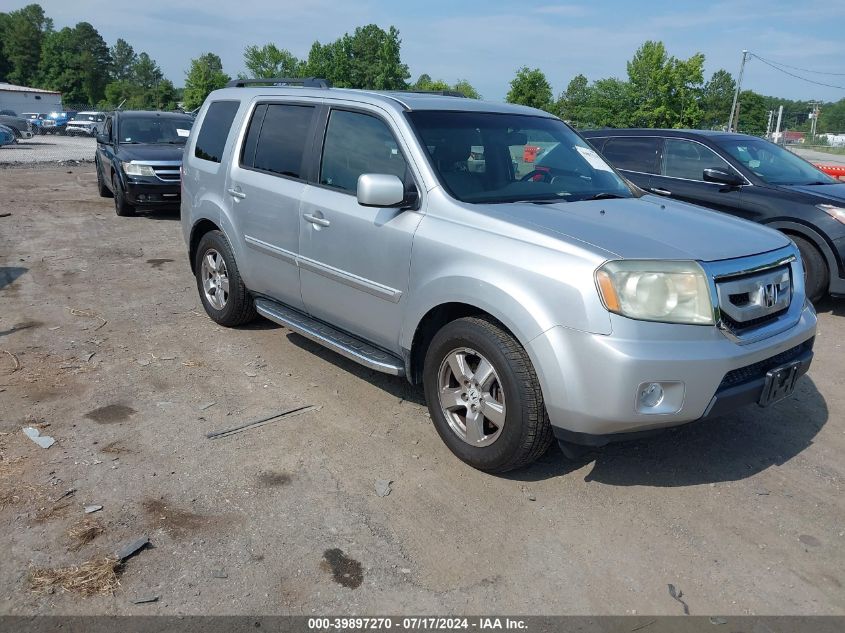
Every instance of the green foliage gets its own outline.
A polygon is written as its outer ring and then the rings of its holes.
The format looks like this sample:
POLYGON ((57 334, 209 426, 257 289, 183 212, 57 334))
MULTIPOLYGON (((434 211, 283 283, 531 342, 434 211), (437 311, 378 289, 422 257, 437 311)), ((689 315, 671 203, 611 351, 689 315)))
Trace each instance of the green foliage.
POLYGON ((120 37, 111 48, 110 53, 112 61, 112 79, 119 81, 127 80, 131 77, 133 68, 138 61, 138 56, 131 45, 120 37))
POLYGON ((469 98, 480 99, 481 97, 475 88, 466 80, 459 80, 453 85, 448 84, 448 82, 441 80, 433 80, 430 75, 423 73, 417 80, 417 81, 409 87, 414 90, 437 91, 455 91, 460 93, 469 98))
POLYGON ((713 73, 710 80, 704 86, 701 97, 702 118, 701 123, 705 129, 726 129, 735 90, 737 85, 730 73, 723 68, 713 73))
POLYGON ((11 83, 21 85, 32 85, 36 83, 42 46, 45 38, 52 31, 53 23, 45 14, 41 6, 37 4, 30 4, 18 10, 5 14, 2 23, 3 30, 1 43, 3 51, 3 64, 6 68, 5 79, 11 83))
POLYGON ((126 78, 113 81, 106 86, 105 93, 105 99, 100 106, 104 108, 113 108, 122 104, 122 109, 146 109, 169 110, 174 109, 177 96, 172 82, 164 78, 161 70, 157 64, 146 52, 142 52, 129 67, 126 72, 126 78))
POLYGON ((552 111, 552 89, 545 76, 539 68, 530 69, 526 66, 522 66, 517 72, 510 84, 511 88, 507 95, 506 100, 510 103, 520 104, 548 111, 552 111))
POLYGON ((277 48, 274 44, 270 43, 260 47, 253 45, 246 47, 244 51, 244 64, 247 70, 246 74, 240 78, 265 78, 298 77, 302 72, 304 64, 288 50, 277 48))
POLYGON ((704 55, 697 53, 685 61, 669 56, 662 42, 646 41, 636 52, 627 65, 628 77, 628 97, 633 110, 630 125, 638 127, 660 128, 669 127, 696 127, 701 121, 702 113, 698 98, 702 88, 704 55))
POLYGON ((764 97, 750 90, 745 90, 740 92, 739 97, 740 106, 737 127, 738 132, 760 136, 765 134, 767 125, 768 113, 764 97))
POLYGON ((39 68, 39 84, 49 89, 60 91, 66 101, 73 103, 98 103, 103 97, 108 77, 102 70, 110 68, 111 59, 107 45, 95 28, 87 22, 80 22, 73 28, 66 27, 58 31, 51 32, 46 36, 43 46, 39 68))
POLYGON ((836 133, 845 133, 845 97, 837 102, 822 106, 818 124, 821 131, 836 133))
POLYGON ((225 86, 231 78, 223 72, 221 58, 213 53, 205 53, 198 58, 191 60, 191 66, 186 77, 183 100, 185 109, 190 110, 198 108, 203 102, 210 92, 225 86))
POLYGON ((401 62, 399 31, 392 26, 386 31, 373 24, 356 28, 353 34, 346 34, 332 43, 324 44, 316 42, 312 45, 304 70, 307 75, 324 78, 330 81, 334 86, 341 87, 385 90, 404 89, 410 76, 407 66, 401 62))

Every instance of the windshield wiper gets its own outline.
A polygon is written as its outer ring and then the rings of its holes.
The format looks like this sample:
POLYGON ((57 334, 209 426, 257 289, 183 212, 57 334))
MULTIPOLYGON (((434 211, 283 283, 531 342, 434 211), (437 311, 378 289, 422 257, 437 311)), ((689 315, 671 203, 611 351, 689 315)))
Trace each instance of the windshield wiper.
POLYGON ((613 199, 622 199, 626 197, 621 195, 609 192, 601 192, 580 200, 585 201, 594 200, 613 199))

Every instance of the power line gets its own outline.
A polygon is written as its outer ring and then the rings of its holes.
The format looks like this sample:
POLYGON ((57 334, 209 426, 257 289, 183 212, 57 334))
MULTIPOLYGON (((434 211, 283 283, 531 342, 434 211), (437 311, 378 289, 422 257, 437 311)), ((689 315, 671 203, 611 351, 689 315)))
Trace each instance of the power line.
POLYGON ((756 58, 765 64, 776 70, 803 81, 816 85, 838 89, 845 90, 845 86, 835 85, 809 79, 793 73, 784 69, 753 53, 749 52, 748 55, 756 58))
POLYGON ((750 53, 762 61, 766 61, 772 64, 786 68, 797 70, 804 72, 808 72, 813 74, 817 74, 835 76, 845 76, 845 73, 839 73, 823 71, 819 71, 793 66, 779 62, 776 62, 772 60, 768 60, 763 58, 758 55, 750 53))

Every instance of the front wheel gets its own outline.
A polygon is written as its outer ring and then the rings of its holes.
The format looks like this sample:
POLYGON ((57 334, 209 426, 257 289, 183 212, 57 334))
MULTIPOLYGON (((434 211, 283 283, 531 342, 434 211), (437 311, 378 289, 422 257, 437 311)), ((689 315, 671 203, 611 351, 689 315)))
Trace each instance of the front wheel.
POLYGON ((807 297, 813 302, 817 302, 826 295, 829 282, 829 270, 822 254, 809 240, 796 236, 790 236, 798 248, 803 262, 805 273, 805 288, 807 297))
POLYGON ((195 255, 195 270, 197 286, 205 311, 216 323, 229 327, 241 325, 254 320, 257 315, 252 297, 247 290, 242 280, 229 242, 220 230, 207 232, 201 239, 195 255))
POLYGON ((479 470, 496 473, 509 471, 530 464, 546 452, 553 438, 538 379, 529 357, 519 342, 494 320, 486 317, 467 317, 448 323, 435 335, 426 354, 423 379, 427 404, 437 432, 452 452, 460 459, 479 470))
POLYGON ((135 216, 135 208, 126 201, 124 190, 122 188, 116 173, 112 173, 112 191, 114 199, 115 209, 117 215, 123 217, 135 216))

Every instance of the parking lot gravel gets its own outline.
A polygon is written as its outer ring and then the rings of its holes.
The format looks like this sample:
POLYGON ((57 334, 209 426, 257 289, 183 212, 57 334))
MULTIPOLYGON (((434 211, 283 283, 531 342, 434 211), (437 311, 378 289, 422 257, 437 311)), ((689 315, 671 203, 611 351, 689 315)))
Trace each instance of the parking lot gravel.
POLYGON ((84 162, 93 161, 97 142, 91 137, 79 136, 39 135, 27 140, 20 140, 16 144, 0 147, 0 168, 17 167, 31 167, 39 165, 48 165, 62 162, 73 161, 84 162))
MULTIPOLYGON (((472 470, 452 456, 431 425, 420 391, 401 380, 364 369, 266 320, 239 329, 222 329, 204 315, 186 256, 177 213, 153 212, 132 218, 117 218, 110 200, 98 197, 91 165, 0 171, 0 240, 0 614, 396 614, 400 613, 683 614, 667 587, 672 583, 694 614, 845 614, 845 395, 845 300, 820 304, 816 360, 793 397, 767 410, 752 407, 719 419, 693 424, 647 440, 612 446, 568 463, 555 446, 535 466, 502 477, 472 470), (105 596, 44 589, 44 571, 96 561, 145 535, 151 542, 117 569, 119 585, 103 585, 105 596), (307 404, 317 408, 215 440, 206 435, 307 404), (30 426, 56 442, 44 449, 21 430, 30 426)), ((37 142, 84 146, 91 139, 46 139, 37 142)))

